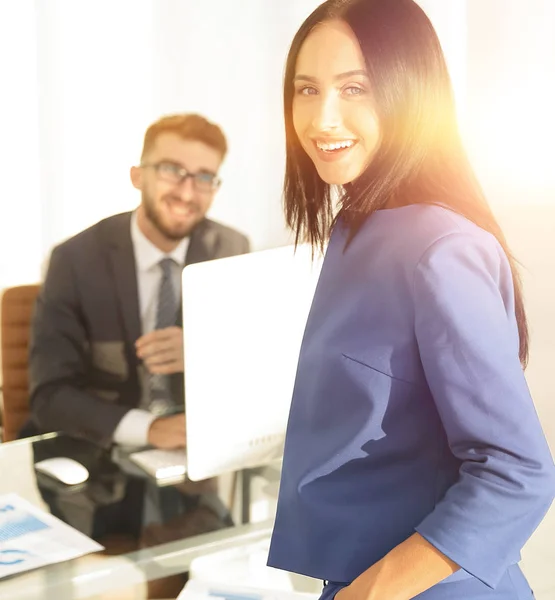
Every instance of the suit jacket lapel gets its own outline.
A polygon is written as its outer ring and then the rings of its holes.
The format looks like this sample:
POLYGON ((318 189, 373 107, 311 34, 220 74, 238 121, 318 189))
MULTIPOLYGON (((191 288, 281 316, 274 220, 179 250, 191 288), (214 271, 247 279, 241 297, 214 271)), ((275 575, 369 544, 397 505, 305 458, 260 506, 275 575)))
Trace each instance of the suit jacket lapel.
POLYGON ((113 272, 114 283, 118 299, 118 307, 125 331, 128 344, 132 347, 141 334, 141 326, 135 258, 131 239, 130 226, 131 213, 125 213, 110 222, 105 232, 105 239, 109 249, 111 267, 113 272))
MULTIPOLYGON (((190 240, 186 255, 185 266, 216 258, 218 247, 218 238, 214 229, 210 225, 210 221, 205 219, 195 227, 190 237, 190 240)), ((181 309, 179 310, 176 325, 182 327, 183 322, 181 309)))
MULTIPOLYGON (((138 289, 135 259, 130 229, 132 213, 125 213, 105 221, 104 242, 109 249, 109 258, 119 305, 118 307, 125 330, 127 342, 133 347, 136 340, 140 337, 142 330, 139 307, 138 289)), ((218 237, 209 220, 205 219, 193 230, 186 256, 185 265, 192 264, 216 258, 218 246, 218 237)))
POLYGON ((186 256, 185 265, 201 262, 215 258, 217 253, 218 239, 215 230, 210 226, 210 222, 206 219, 195 227, 190 237, 190 241, 186 256))

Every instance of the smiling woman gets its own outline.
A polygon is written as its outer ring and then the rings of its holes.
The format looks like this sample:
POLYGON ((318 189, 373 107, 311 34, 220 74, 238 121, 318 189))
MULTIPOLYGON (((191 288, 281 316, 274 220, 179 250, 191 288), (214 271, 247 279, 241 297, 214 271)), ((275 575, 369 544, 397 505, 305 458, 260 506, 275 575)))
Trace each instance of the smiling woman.
POLYGON ((522 372, 528 358, 528 332, 519 279, 513 258, 465 154, 457 124, 454 97, 442 49, 430 21, 414 0, 327 0, 308 17, 294 37, 287 62, 284 86, 287 161, 284 192, 286 218, 300 240, 327 249, 300 351, 285 445, 278 505, 268 564, 326 581, 321 600, 483 600, 531 600, 532 592, 518 565, 520 549, 543 518, 555 494, 555 469, 522 372), (332 213, 331 186, 339 189, 338 212, 332 213))
POLYGON ((370 84, 363 55, 357 40, 351 29, 342 21, 338 20, 316 28, 301 49, 297 61, 297 73, 294 79, 293 120, 295 131, 303 148, 312 160, 322 180, 329 184, 343 185, 352 181, 362 174, 370 163, 378 147, 380 136, 379 122, 371 98, 370 84))

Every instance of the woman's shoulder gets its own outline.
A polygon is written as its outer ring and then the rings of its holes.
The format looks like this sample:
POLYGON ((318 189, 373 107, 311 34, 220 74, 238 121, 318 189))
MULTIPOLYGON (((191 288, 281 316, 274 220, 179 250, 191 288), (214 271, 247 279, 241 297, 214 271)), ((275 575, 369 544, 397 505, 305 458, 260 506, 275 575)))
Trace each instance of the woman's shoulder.
POLYGON ((502 248, 494 236, 467 218, 446 206, 439 204, 414 204, 383 211, 378 211, 376 225, 381 228, 391 228, 389 238, 395 241, 394 245, 405 254, 418 261, 419 257, 439 245, 442 240, 449 239, 452 245, 470 245, 482 247, 485 253, 499 256, 503 254, 502 248))

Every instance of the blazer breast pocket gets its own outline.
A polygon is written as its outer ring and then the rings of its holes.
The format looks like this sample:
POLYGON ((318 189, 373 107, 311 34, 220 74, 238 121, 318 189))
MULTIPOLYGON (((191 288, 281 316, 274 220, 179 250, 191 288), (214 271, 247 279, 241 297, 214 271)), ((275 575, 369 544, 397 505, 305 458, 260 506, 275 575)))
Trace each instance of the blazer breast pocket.
POLYGON ((311 416, 311 426, 314 438, 310 443, 319 447, 317 463, 301 478, 300 487, 310 484, 345 468, 354 461, 368 459, 369 455, 389 455, 388 449, 396 444, 395 435, 389 436, 393 429, 389 426, 399 417, 399 411, 403 404, 409 402, 415 388, 411 383, 396 378, 345 353, 336 354, 320 377, 320 384, 317 389, 318 407, 311 416))
POLYGON ((358 413, 359 426, 365 425, 360 430, 363 439, 376 441, 385 437, 387 433, 386 422, 389 414, 397 413, 402 410, 404 405, 409 406, 411 401, 415 394, 416 384, 409 380, 406 374, 397 370, 394 376, 386 365, 374 366, 343 352, 341 356, 344 363, 345 383, 344 381, 345 399, 352 409, 354 413, 358 413))

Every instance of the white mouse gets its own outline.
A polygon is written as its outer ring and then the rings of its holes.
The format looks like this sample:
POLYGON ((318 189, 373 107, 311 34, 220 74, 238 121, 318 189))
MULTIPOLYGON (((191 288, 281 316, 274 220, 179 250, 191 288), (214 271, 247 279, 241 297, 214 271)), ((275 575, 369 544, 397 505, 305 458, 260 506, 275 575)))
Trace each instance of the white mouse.
POLYGON ((68 485, 75 485, 85 482, 89 476, 88 470, 81 464, 75 460, 67 457, 55 457, 40 461, 35 464, 35 468, 39 471, 51 476, 68 485))

